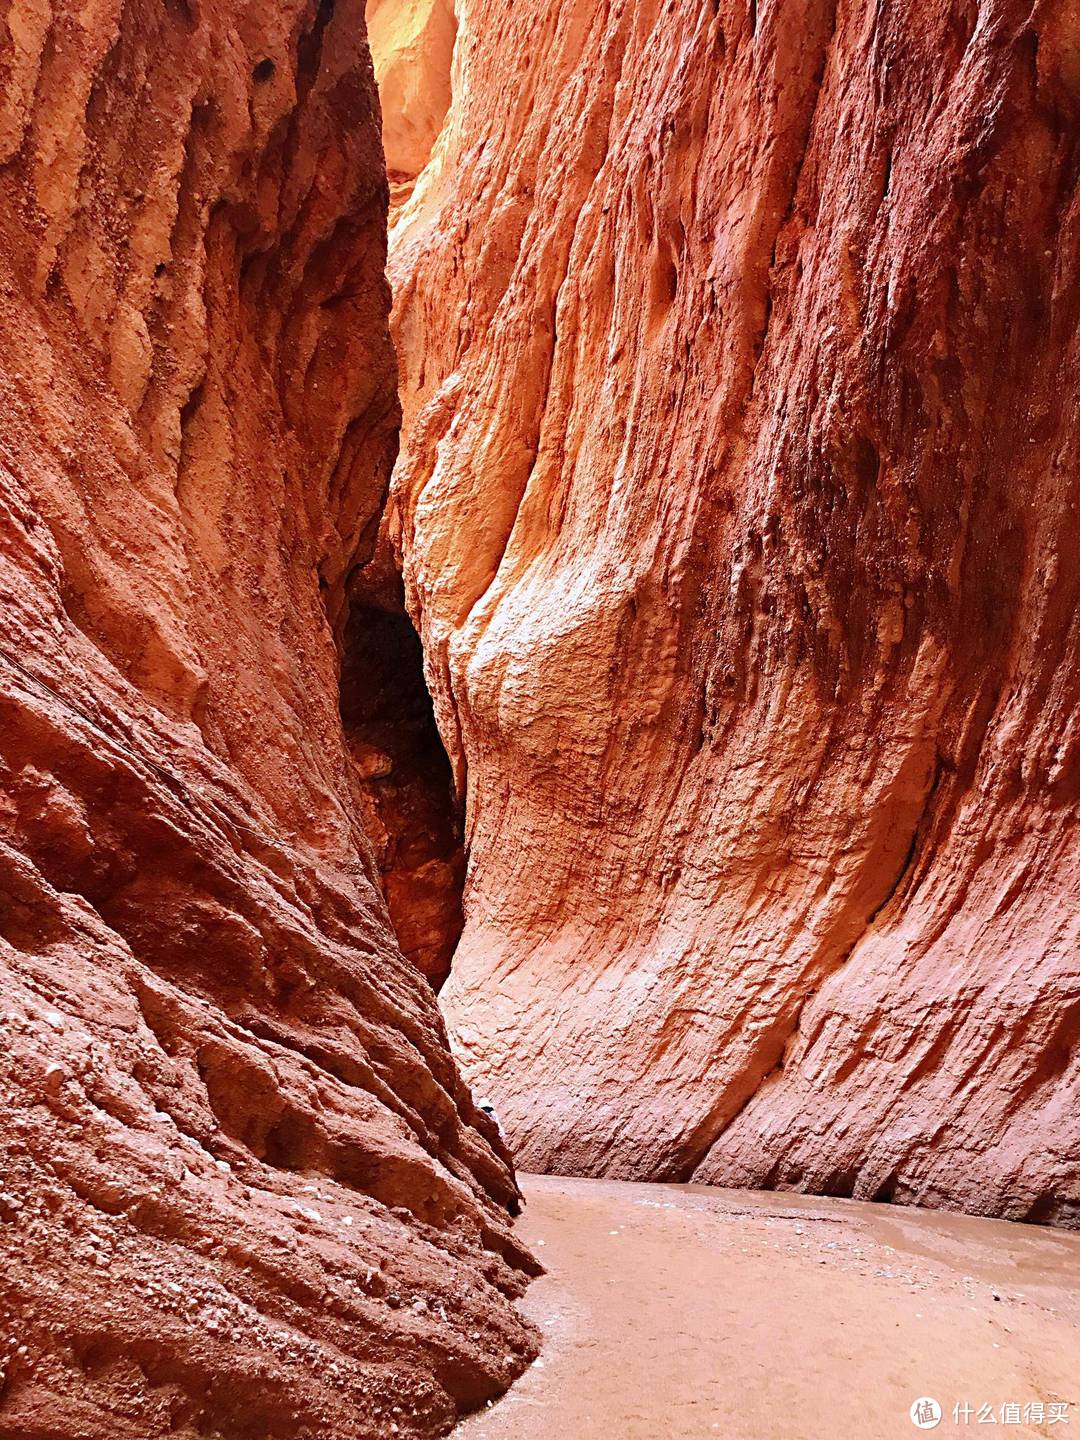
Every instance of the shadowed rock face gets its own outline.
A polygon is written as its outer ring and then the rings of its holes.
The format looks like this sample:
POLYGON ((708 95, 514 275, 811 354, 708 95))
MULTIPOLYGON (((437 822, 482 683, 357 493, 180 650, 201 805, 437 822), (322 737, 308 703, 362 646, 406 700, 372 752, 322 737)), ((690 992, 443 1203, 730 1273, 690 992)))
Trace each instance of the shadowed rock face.
POLYGON ((373 565, 354 578, 343 652, 341 712, 356 782, 355 800, 366 834, 373 845, 390 916, 402 953, 438 987, 446 980, 463 925, 461 901, 465 867, 461 815, 448 759, 440 738, 424 676, 421 642, 406 612, 399 573, 373 565))
POLYGON ((452 1032, 529 1169, 805 1188, 1075 1223, 1080 1182, 1077 768, 1080 215, 1076 190, 1080 79, 1074 7, 1015 0, 902 0, 890 5, 678 0, 461 0, 446 128, 390 237, 405 433, 395 480, 409 609, 420 627, 439 725, 468 804, 466 927, 443 998, 452 1032))
POLYGON ((510 1306, 534 1266, 508 1231, 518 1198, 507 1154, 455 1071, 430 986, 398 950, 356 809, 339 708, 337 633, 346 630, 348 576, 370 557, 396 442, 397 406, 384 277, 386 184, 360 3, 107 0, 90 8, 9 0, 0 7, 0 1171, 0 1433, 7 1437, 340 1437, 443 1434, 459 1412, 502 1390, 534 1350, 533 1334, 510 1306))

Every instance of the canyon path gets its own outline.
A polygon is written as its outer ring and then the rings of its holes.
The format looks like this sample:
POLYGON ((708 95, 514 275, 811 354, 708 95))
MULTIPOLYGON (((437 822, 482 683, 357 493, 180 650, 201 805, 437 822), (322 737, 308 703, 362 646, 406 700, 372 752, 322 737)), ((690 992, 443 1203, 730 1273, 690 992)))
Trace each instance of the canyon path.
POLYGON ((511 1227, 520 1199, 512 1164, 606 1176, 705 1180, 944 1206, 1070 1226, 1080 1219, 1077 745, 1080 52, 1073 1, 415 0, 388 24, 387 0, 369 4, 384 95, 387 172, 362 0, 0 0, 0 1434, 6 1439, 422 1440, 502 1393, 538 1353, 538 1327, 517 1302, 540 1266, 511 1227), (502 1113, 508 1146, 458 1070, 434 991, 440 991, 459 1056, 502 1113))
POLYGON ((530 1286, 521 1308, 544 1330, 543 1356, 503 1400, 463 1422, 454 1440, 614 1440, 911 1440, 910 1406, 919 1396, 935 1398, 943 1411, 940 1434, 957 1435, 988 1405, 1007 1435, 1067 1435, 1080 1401, 1080 1237, 994 1222, 851 1202, 681 1186, 523 1176, 526 1206, 519 1233, 544 1259, 549 1272, 530 1286))

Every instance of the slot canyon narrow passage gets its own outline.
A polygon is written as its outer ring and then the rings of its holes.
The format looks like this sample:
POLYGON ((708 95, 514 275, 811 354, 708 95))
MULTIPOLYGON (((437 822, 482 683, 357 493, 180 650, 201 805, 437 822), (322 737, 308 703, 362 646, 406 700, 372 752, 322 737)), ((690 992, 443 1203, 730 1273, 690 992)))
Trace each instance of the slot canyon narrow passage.
POLYGON ((859 1440, 988 1423, 1043 1437, 1080 1415, 1080 683, 1080 19, 1065 0, 0 0, 0 1440, 692 1440, 859 1440))
POLYGON ((390 569, 376 584, 364 570, 351 583, 349 615, 344 635, 341 684, 341 715, 356 786, 357 806, 367 837, 373 845, 392 924, 403 953, 438 989, 449 974, 451 958, 461 933, 464 862, 461 808, 424 679, 421 642, 405 610, 401 579, 390 569))

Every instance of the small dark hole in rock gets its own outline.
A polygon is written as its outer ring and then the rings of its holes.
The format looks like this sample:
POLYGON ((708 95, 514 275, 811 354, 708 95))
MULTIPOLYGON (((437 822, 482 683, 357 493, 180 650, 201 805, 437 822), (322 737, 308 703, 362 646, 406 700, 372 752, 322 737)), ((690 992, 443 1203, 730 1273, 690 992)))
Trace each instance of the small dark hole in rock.
POLYGON ((188 0, 166 0, 165 7, 167 12, 171 15, 188 30, 194 29, 195 20, 188 0))
POLYGON ((253 79, 258 83, 262 83, 271 79, 275 72, 275 66, 273 60, 269 58, 265 58, 256 64, 253 69, 253 79))

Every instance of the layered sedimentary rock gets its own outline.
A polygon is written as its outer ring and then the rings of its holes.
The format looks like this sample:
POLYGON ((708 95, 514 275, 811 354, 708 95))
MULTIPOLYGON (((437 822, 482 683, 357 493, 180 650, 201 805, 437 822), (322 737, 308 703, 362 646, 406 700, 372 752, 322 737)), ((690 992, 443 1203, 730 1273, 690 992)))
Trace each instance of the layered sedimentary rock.
POLYGON ((504 1388, 535 1348, 511 1303, 532 1266, 508 1230, 518 1197, 506 1153, 454 1068, 430 986, 397 948, 359 812, 340 714, 336 633, 346 639, 349 576, 371 556, 396 439, 397 411, 384 270, 386 190, 372 74, 359 3, 110 0, 84 7, 13 0, 0 7, 0 1134, 0 1426, 4 1437, 375 1437, 445 1433, 458 1413, 504 1388))
MULTIPOLYGON (((1080 32, 1075 4, 953 0, 758 0, 458 0, 451 103, 440 139, 390 237, 405 426, 395 485, 409 607, 421 631, 439 724, 467 807, 466 927, 443 998, 462 1056, 492 1095, 525 1168, 778 1186, 936 1204, 1066 1223, 1080 1216, 1080 1021, 1077 667, 1080 308, 1080 32)), ((387 130, 408 128, 387 94, 387 130)))

